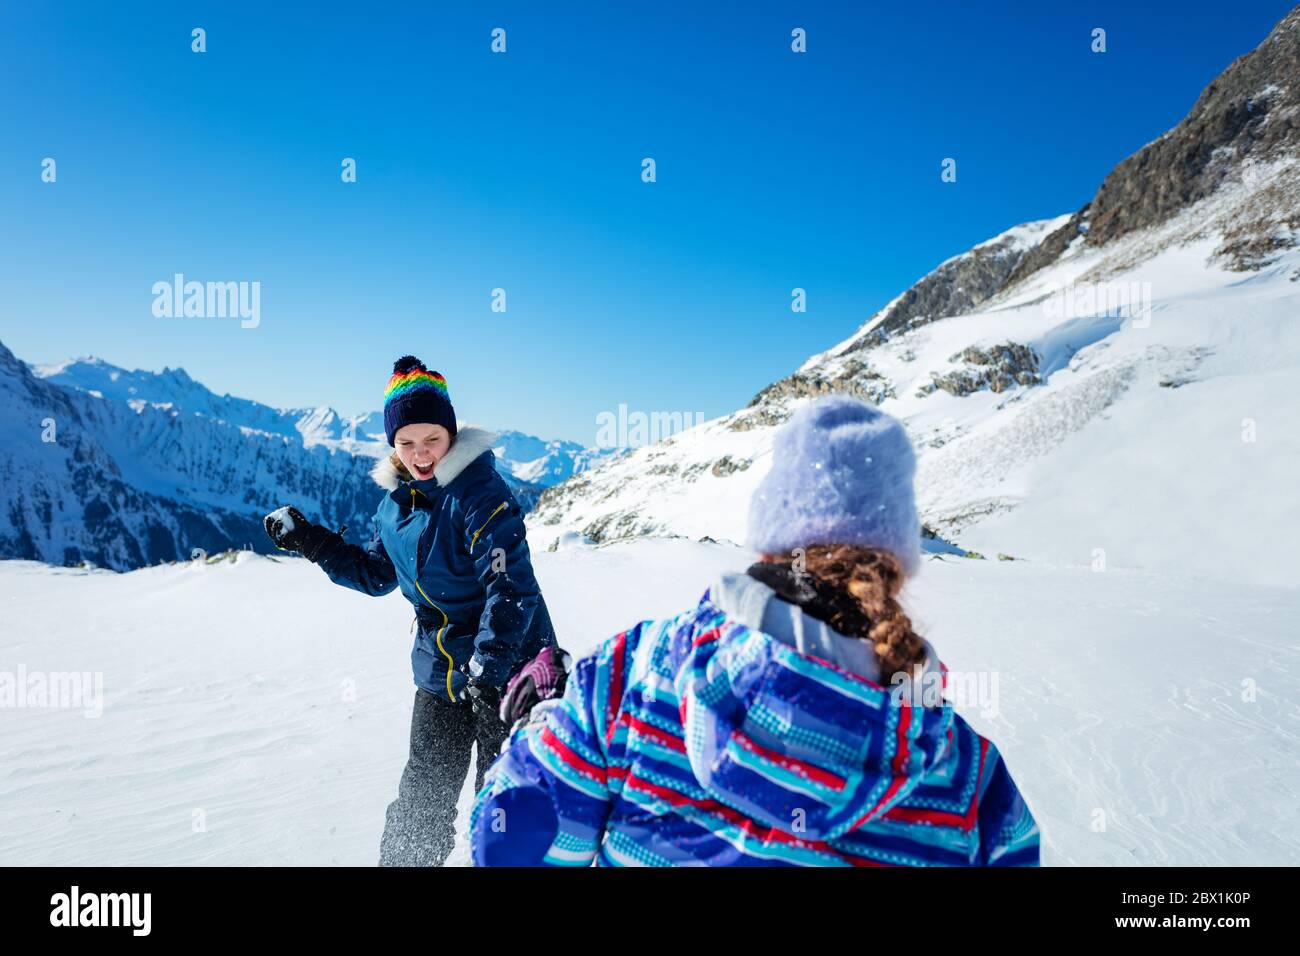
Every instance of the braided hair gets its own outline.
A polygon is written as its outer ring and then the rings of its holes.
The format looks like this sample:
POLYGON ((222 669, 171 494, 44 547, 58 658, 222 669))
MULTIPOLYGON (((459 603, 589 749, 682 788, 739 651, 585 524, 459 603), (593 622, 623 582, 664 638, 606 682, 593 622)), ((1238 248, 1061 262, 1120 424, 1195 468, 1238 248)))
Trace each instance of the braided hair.
POLYGON ((882 682, 887 683, 900 671, 910 674, 914 668, 925 663, 926 646, 897 599, 906 578, 899 560, 884 550, 850 545, 821 544, 808 546, 801 555, 759 562, 746 573, 776 590, 780 597, 800 606, 807 613, 844 635, 857 637, 870 643, 879 661, 882 682))

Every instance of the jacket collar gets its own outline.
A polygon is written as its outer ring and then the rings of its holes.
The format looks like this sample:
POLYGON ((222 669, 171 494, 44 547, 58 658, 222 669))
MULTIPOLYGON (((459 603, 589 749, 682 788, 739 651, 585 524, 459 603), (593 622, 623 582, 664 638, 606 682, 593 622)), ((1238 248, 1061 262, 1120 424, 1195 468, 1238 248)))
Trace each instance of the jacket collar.
MULTIPOLYGON (((880 663, 873 649, 867 641, 839 633, 825 623, 812 617, 795 605, 782 600, 772 588, 745 573, 726 573, 715 580, 707 593, 711 601, 731 619, 751 629, 765 633, 802 654, 828 661, 836 666, 874 682, 880 682, 880 663)), ((929 642, 922 637, 926 657, 922 673, 926 679, 942 681, 943 665, 929 642)))
POLYGON ((446 488, 473 462, 492 447, 498 437, 493 433, 477 426, 466 426, 459 429, 450 450, 438 463, 433 477, 423 480, 414 480, 392 463, 390 455, 380 458, 371 469, 371 477, 378 485, 393 494, 394 498, 404 503, 408 488, 423 495, 446 488))

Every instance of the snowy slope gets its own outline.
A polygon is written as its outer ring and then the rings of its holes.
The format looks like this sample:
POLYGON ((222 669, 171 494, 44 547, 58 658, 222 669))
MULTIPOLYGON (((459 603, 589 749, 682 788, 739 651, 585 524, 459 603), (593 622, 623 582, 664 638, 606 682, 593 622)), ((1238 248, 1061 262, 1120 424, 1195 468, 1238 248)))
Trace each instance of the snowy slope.
POLYGON ((1234 272, 1217 252, 1242 219, 1261 205, 1289 204, 1300 216, 1300 162, 1287 158, 1230 184, 1169 221, 1095 248, 1076 241, 1050 266, 992 296, 977 311, 928 321, 875 341, 863 331, 762 392, 751 406, 626 455, 547 491, 528 520, 540 542, 570 532, 605 541, 641 535, 672 535, 744 542, 746 501, 770 464, 772 435, 796 404, 826 390, 858 394, 903 420, 919 450, 918 501, 926 524, 969 549, 1065 563, 1091 564, 1100 548, 1115 566, 1199 573, 1275 585, 1300 585, 1300 551, 1267 545, 1300 540, 1300 435, 1292 425, 1300 415, 1300 249, 1280 244, 1266 268, 1234 272), (979 382, 992 366, 980 362, 1009 343, 1032 351, 1037 366, 1008 364, 1010 384, 997 390, 979 382), (1135 289, 1133 307, 1109 307, 1105 294, 1135 289), (1080 293, 1100 288, 1099 303, 1080 293))
MULTIPOLYGON (((375 864, 385 805, 393 798, 405 755, 412 691, 408 667, 410 608, 398 594, 375 600, 333 585, 309 563, 244 554, 234 563, 167 565, 125 573, 77 571, 18 561, 0 562, 0 672, 102 671, 103 715, 89 718, 79 709, 9 708, 0 724, 0 865, 143 864, 375 864), (69 608, 94 608, 93 626, 69 608)), ((1296 760, 1300 680, 1293 626, 1300 604, 1296 592, 1148 574, 947 558, 928 560, 905 596, 918 624, 953 670, 984 674, 988 694, 957 707, 978 729, 994 737, 1043 829, 1046 865, 1300 864, 1300 772, 1296 760), (1258 690, 1253 701, 1242 698, 1249 680, 1258 690)), ((753 556, 732 547, 668 540, 645 540, 597 548, 574 547, 536 555, 537 572, 564 645, 580 653, 642 618, 668 615, 692 605, 717 571, 743 569, 753 556)), ((468 862, 463 829, 471 793, 463 792, 456 864, 468 862)))
POLYGON ((771 464, 773 434, 798 404, 830 391, 855 395, 903 419, 918 449, 918 503, 928 528, 967 549, 1068 565, 1124 567, 1269 585, 1300 586, 1300 431, 1300 155, 1300 10, 1287 13, 1258 48, 1236 59, 1203 91, 1183 121, 1107 172, 1091 201, 1073 213, 1015 226, 941 263, 831 348, 815 353, 790 376, 762 387, 747 407, 602 464, 544 492, 528 524, 542 544, 573 536, 603 542, 650 535, 744 542, 747 500, 771 464))

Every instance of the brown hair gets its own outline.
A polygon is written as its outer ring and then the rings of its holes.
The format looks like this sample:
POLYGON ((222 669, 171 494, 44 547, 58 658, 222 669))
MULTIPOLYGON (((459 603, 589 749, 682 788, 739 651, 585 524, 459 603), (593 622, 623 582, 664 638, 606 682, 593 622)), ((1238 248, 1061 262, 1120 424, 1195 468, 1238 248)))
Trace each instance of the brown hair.
POLYGON ((772 562, 808 580, 817 595, 802 608, 842 634, 862 638, 871 644, 880 662, 882 683, 888 683, 899 670, 909 673, 926 659, 926 648, 897 599, 905 579, 901 564, 892 554, 882 550, 849 545, 822 544, 805 547, 803 555, 787 559, 783 557, 772 562))
POLYGON ((402 462, 398 453, 395 451, 389 456, 389 462, 395 469, 401 478, 408 481, 412 480, 411 474, 402 462))

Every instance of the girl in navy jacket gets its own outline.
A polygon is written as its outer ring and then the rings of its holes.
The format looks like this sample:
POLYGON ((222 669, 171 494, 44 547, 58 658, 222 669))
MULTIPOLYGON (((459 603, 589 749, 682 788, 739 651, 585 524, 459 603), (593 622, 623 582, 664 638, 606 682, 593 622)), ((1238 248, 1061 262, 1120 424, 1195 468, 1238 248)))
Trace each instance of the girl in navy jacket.
POLYGON ((556 639, 532 568, 521 508, 494 466, 491 434, 470 426, 458 430, 444 377, 410 355, 397 360, 384 395, 385 431, 394 454, 377 462, 371 476, 386 492, 376 511, 374 536, 365 548, 346 543, 339 534, 308 522, 295 507, 281 508, 265 518, 267 532, 280 549, 297 551, 319 565, 334 582, 376 597, 399 588, 415 609, 418 626, 411 655, 416 691, 408 760, 395 801, 388 807, 379 865, 442 865, 453 847, 456 803, 469 768, 471 747, 477 741, 476 791, 507 733, 497 713, 501 687, 527 662, 556 639))

